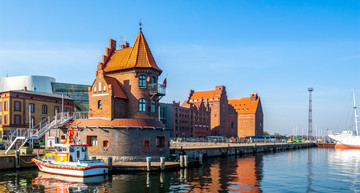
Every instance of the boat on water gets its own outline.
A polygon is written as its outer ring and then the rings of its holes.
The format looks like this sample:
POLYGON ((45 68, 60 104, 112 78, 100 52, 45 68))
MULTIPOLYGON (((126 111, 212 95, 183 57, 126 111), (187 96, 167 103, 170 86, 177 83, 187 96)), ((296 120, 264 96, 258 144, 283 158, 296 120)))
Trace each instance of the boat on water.
POLYGON ((73 128, 68 129, 68 137, 67 141, 63 144, 54 144, 55 152, 45 154, 44 156, 40 157, 39 156, 32 159, 32 161, 39 167, 40 171, 48 173, 79 177, 84 177, 102 175, 109 173, 109 166, 100 159, 89 159, 88 152, 88 144, 75 144, 72 136, 74 132, 73 128))
POLYGON ((340 133, 329 133, 328 136, 332 139, 336 141, 335 148, 340 149, 360 149, 360 137, 358 129, 358 120, 357 109, 355 99, 355 89, 353 89, 353 99, 354 107, 353 105, 354 110, 355 126, 355 132, 351 131, 344 131, 340 133))

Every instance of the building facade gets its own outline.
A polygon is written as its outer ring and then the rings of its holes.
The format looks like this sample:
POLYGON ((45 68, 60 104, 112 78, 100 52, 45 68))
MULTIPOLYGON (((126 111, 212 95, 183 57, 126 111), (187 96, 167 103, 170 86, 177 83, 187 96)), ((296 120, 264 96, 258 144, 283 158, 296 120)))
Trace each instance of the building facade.
POLYGON ((49 117, 53 117, 57 111, 59 114, 61 111, 73 113, 74 109, 74 102, 70 98, 65 96, 64 98, 60 95, 40 92, 34 91, 28 91, 26 87, 22 90, 0 92, 0 130, 1 136, 6 135, 8 136, 17 129, 25 129, 29 128, 29 123, 31 126, 35 126, 41 122, 44 118, 49 117))
POLYGON ((121 49, 116 50, 116 41, 111 39, 108 47, 102 61, 97 65, 96 77, 92 85, 88 88, 89 98, 89 119, 80 119, 73 122, 72 126, 79 131, 79 139, 90 145, 88 154, 93 155, 106 157, 111 156, 116 160, 129 161, 144 161, 146 157, 150 156, 154 159, 169 155, 169 139, 170 133, 162 123, 158 119, 159 100, 165 95, 165 88, 160 84, 158 84, 158 78, 162 72, 156 63, 144 36, 141 29, 132 47, 126 42, 121 44, 121 49))
POLYGON ((160 108, 159 117, 160 121, 165 125, 166 129, 167 127, 170 131, 170 137, 172 138, 175 136, 174 131, 174 108, 173 103, 159 103, 160 108))
POLYGON ((62 83, 56 82, 56 79, 52 77, 46 76, 25 75, 25 76, 4 77, 0 77, 0 92, 22 90, 25 86, 28 91, 35 91, 45 93, 64 95, 64 96, 69 97, 74 101, 74 111, 88 111, 88 89, 89 85, 76 84, 62 83))
POLYGON ((254 136, 259 136, 263 135, 263 112, 260 98, 257 93, 252 93, 250 97, 235 99, 229 99, 229 104, 235 108, 238 115, 237 117, 238 121, 238 127, 237 134, 239 137, 254 136))
POLYGON ((218 136, 233 137, 237 137, 237 114, 233 107, 227 103, 228 101, 225 86, 216 86, 215 90, 194 92, 196 91, 191 90, 188 98, 187 103, 191 103, 198 107, 200 107, 202 103, 208 104, 211 111, 210 121, 211 135, 218 136))

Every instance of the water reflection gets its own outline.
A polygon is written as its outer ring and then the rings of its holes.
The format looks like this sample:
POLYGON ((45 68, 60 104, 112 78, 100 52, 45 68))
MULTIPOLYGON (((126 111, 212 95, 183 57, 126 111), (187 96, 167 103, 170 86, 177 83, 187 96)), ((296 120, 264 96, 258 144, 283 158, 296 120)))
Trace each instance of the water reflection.
POLYGON ((55 175, 42 172, 39 172, 37 177, 32 181, 32 186, 37 187, 35 186, 42 187, 38 189, 43 189, 47 192, 109 192, 110 189, 108 181, 110 180, 108 175, 89 177, 84 178, 55 175))

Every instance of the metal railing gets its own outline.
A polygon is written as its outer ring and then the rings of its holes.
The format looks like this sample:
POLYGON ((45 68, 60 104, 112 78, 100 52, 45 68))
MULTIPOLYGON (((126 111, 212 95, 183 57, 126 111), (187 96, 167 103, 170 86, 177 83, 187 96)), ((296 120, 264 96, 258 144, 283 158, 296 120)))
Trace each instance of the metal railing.
POLYGON ((149 84, 148 87, 149 92, 151 95, 155 95, 156 93, 156 95, 165 96, 166 92, 166 86, 165 88, 162 84, 154 83, 153 84, 149 84))
POLYGON ((58 126, 62 126, 66 124, 68 121, 72 120, 76 117, 75 116, 68 112, 61 112, 63 113, 59 113, 52 117, 49 117, 45 118, 39 123, 32 128, 26 129, 24 133, 20 131, 21 136, 17 136, 11 143, 7 150, 6 150, 5 154, 7 154, 10 149, 18 142, 22 142, 20 146, 18 147, 20 148, 25 145, 28 140, 36 140, 40 138, 53 128, 58 126))

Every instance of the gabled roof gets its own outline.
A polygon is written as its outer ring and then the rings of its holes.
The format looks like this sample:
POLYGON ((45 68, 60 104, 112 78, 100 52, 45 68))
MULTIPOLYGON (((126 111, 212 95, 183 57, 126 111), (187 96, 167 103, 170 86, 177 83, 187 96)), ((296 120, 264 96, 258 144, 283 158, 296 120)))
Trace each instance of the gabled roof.
POLYGON ((253 99, 250 97, 246 97, 248 98, 230 99, 228 99, 228 103, 232 106, 233 106, 235 110, 236 110, 238 114, 247 113, 256 113, 260 99, 260 97, 255 98, 257 99, 253 99))
POLYGON ((146 40, 142 32, 140 31, 134 43, 133 47, 117 50, 114 51, 105 65, 104 70, 106 72, 117 70, 127 69, 132 68, 152 68, 161 72, 162 71, 157 65, 154 59, 146 40))
POLYGON ((105 80, 107 84, 111 84, 113 87, 113 93, 114 97, 120 98, 127 99, 127 97, 121 88, 119 84, 116 79, 111 77, 105 76, 104 75, 104 80, 105 80))

